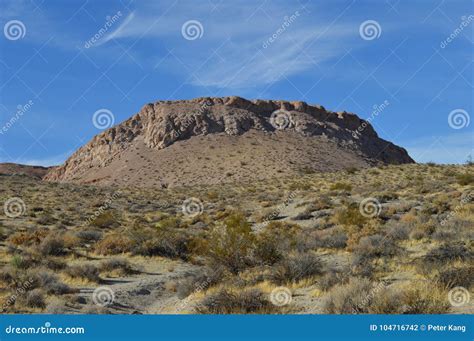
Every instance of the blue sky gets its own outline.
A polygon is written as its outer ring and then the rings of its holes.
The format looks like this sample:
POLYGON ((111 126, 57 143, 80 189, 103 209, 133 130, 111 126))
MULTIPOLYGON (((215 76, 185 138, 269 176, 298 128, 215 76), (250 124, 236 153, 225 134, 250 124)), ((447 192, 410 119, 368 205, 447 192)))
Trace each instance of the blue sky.
POLYGON ((473 153, 474 141, 473 103, 473 2, 469 0, 431 1, 412 0, 250 1, 205 0, 201 1, 82 1, 0 0, 0 23, 4 30, 0 38, 0 161, 47 165, 58 164, 100 131, 93 123, 94 113, 103 108, 111 112, 116 124, 138 112, 143 105, 157 100, 236 95, 248 98, 299 100, 322 105, 331 110, 353 112, 371 121, 380 136, 406 148, 414 159, 421 162, 462 163, 473 153), (384 103, 384 109, 374 115, 374 107, 384 103))

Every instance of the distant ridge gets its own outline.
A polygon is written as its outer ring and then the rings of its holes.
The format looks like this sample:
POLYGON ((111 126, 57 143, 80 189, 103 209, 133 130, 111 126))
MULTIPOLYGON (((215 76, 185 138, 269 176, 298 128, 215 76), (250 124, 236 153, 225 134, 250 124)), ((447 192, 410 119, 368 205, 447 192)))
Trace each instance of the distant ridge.
POLYGON ((11 163, 0 163, 0 175, 25 175, 36 178, 40 179, 44 177, 51 167, 34 166, 26 165, 11 163))

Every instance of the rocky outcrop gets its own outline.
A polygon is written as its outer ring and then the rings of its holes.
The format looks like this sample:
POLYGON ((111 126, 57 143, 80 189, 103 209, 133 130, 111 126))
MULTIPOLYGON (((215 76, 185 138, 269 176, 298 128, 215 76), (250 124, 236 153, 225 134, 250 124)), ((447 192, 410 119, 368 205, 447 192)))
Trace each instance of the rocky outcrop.
POLYGON ((223 134, 229 136, 238 136, 254 130, 269 134, 296 133, 304 137, 323 137, 335 142, 344 150, 353 151, 370 162, 377 163, 397 164, 413 162, 406 150, 380 138, 369 123, 361 119, 355 114, 344 112, 331 112, 320 106, 309 105, 304 102, 294 102, 271 100, 249 100, 238 97, 224 97, 222 98, 201 98, 177 101, 160 101, 146 105, 135 115, 126 121, 103 132, 96 136, 88 143, 75 152, 62 166, 56 168, 47 174, 45 179, 55 181, 80 179, 82 173, 106 167, 139 139, 151 150, 161 150, 181 141, 197 136, 205 136, 215 134, 223 134))

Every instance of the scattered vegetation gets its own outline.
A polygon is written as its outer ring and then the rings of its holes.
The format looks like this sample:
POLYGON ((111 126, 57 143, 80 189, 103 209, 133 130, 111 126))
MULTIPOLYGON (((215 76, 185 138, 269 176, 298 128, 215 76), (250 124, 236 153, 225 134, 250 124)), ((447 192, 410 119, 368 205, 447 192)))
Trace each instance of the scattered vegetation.
MULTIPOLYGON (((121 312, 115 306, 103 308, 93 305, 90 295, 84 295, 80 290, 151 278, 167 280, 137 289, 133 294, 146 304, 151 304, 158 297, 180 297, 184 311, 211 314, 306 312, 344 314, 424 314, 462 312, 448 302, 448 291, 458 286, 472 292, 474 249, 474 203, 469 195, 474 189, 472 165, 458 166, 428 164, 379 167, 367 170, 351 168, 335 173, 317 173, 310 169, 302 169, 298 179, 278 178, 271 181, 188 188, 123 189, 104 207, 104 202, 111 197, 111 188, 47 183, 25 177, 0 175, 0 195, 3 201, 11 197, 21 197, 27 208, 25 214, 15 218, 0 216, 0 255, 3 266, 0 270, 0 300, 8 313, 100 313, 121 312), (271 303, 270 293, 277 286, 287 287, 294 295, 287 306, 280 307, 271 303), (182 204, 187 198, 200 198, 204 211, 193 215, 183 213, 182 204), (361 214, 360 204, 366 197, 378 201, 381 209, 373 215, 361 214)), ((170 300, 168 309, 175 309, 176 301, 170 300)))

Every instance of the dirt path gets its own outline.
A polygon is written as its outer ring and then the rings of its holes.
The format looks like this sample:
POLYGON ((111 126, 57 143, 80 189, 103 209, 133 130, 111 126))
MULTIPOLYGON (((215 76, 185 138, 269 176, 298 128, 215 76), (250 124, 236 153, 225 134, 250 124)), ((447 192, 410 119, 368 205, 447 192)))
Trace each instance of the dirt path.
MULTIPOLYGON (((183 301, 178 296, 173 284, 182 279, 200 267, 180 261, 162 260, 156 261, 143 262, 144 270, 138 274, 127 277, 117 278, 105 278, 101 284, 96 287, 91 287, 81 288, 79 295, 90 305, 94 305, 93 297, 95 290, 102 292, 102 295, 95 295, 96 299, 100 303, 113 301, 105 306, 110 313, 117 314, 145 314, 178 313, 175 308, 179 305, 185 308, 184 304, 178 304, 183 301)), ((100 309, 100 305, 95 305, 100 309)))

